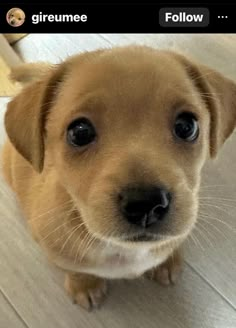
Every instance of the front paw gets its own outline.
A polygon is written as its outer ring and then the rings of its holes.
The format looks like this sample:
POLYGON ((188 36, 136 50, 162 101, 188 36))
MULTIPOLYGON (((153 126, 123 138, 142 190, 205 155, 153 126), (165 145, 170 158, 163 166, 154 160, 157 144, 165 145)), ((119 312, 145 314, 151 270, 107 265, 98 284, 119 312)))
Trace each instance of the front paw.
POLYGON ((175 283, 177 279, 181 272, 182 266, 182 257, 179 251, 175 251, 165 262, 158 266, 146 272, 145 275, 148 279, 157 281, 158 282, 162 285, 167 286, 175 283))
POLYGON ((81 274, 67 273, 65 279, 65 288, 70 297, 72 298, 73 302, 79 305, 85 309, 89 311, 93 310, 94 308, 98 308, 105 298, 107 291, 107 284, 105 280, 100 278, 85 274, 81 274))

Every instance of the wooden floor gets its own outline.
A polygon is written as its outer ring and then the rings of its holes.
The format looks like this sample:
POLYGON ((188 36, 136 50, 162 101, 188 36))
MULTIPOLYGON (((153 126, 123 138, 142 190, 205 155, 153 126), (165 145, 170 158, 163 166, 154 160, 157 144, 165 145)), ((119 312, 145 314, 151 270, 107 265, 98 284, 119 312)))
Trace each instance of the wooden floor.
MULTIPOLYGON (((65 294, 62 285, 63 279, 62 274, 49 264, 41 251, 31 238, 16 207, 14 198, 1 181, 0 196, 0 328, 43 328, 81 328, 85 327, 96 328, 147 328, 236 328, 236 163, 236 134, 227 144, 216 161, 206 165, 202 182, 201 197, 208 197, 201 200, 201 215, 192 236, 185 244, 186 261, 183 274, 175 287, 164 288, 145 280, 111 282, 109 297, 101 310, 89 314, 72 304, 65 294)), ((57 62, 72 54, 101 47, 109 47, 119 44, 142 43, 161 48, 167 48, 181 51, 208 65, 215 67, 226 75, 236 80, 236 35, 111 35, 107 34, 67 35, 28 35, 16 44, 15 48, 25 61, 43 60, 57 62)), ((0 98, 0 143, 4 141, 3 118, 7 98, 0 98)))

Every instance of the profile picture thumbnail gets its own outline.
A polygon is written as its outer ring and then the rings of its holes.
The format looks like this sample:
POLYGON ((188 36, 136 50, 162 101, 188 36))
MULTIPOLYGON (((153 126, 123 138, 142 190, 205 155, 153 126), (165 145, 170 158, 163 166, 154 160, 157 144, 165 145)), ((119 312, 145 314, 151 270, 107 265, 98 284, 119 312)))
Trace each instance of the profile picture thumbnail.
POLYGON ((23 10, 19 8, 12 8, 7 12, 6 19, 9 25, 11 25, 13 27, 17 27, 22 26, 25 20, 25 14, 23 10))

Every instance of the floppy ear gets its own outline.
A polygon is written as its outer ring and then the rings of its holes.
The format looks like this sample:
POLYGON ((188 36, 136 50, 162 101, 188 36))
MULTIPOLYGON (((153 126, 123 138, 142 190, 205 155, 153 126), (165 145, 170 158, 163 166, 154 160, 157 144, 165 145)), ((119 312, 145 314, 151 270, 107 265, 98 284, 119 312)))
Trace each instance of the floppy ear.
POLYGON ((190 61, 179 55, 180 60, 184 63, 188 73, 208 108, 210 116, 210 155, 213 159, 218 152, 219 148, 223 145, 226 140, 232 133, 236 126, 236 84, 232 81, 219 73, 203 65, 199 65, 190 61))
POLYGON ((35 82, 27 87, 11 101, 9 102, 5 116, 5 125, 8 136, 11 142, 19 153, 27 160, 30 162, 36 171, 41 172, 43 168, 44 158, 44 129, 46 117, 55 96, 58 85, 62 78, 63 73, 63 69, 54 67, 48 73, 42 80, 35 82))

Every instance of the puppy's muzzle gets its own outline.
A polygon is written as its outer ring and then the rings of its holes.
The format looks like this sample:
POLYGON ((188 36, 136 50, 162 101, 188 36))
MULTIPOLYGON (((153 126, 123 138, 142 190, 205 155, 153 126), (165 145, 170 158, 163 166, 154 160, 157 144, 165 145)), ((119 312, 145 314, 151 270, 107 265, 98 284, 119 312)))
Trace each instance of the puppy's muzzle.
POLYGON ((119 204, 120 210, 123 216, 130 224, 134 224, 139 227, 145 229, 150 227, 155 228, 156 231, 160 222, 164 220, 169 210, 171 200, 171 196, 169 192, 163 188, 150 186, 148 187, 128 187, 123 190, 119 195, 119 204))

